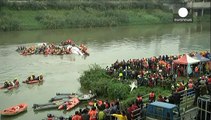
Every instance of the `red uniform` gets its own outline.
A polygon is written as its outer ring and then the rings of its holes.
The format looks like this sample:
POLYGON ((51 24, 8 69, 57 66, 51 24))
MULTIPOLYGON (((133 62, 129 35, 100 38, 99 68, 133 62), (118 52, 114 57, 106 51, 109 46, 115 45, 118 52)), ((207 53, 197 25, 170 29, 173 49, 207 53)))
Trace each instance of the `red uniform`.
POLYGON ((208 78, 208 84, 211 84, 211 78, 208 78))
POLYGON ((155 93, 152 93, 152 91, 149 95, 149 100, 152 101, 150 102, 155 101, 155 93))
POLYGON ((90 118, 89 120, 97 120, 97 111, 95 110, 90 110, 88 114, 89 114, 90 118))
POLYGON ((72 120, 82 120, 82 117, 79 115, 74 115, 72 118, 72 120))
POLYGON ((192 89, 193 87, 193 83, 189 83, 188 85, 188 89, 192 89))

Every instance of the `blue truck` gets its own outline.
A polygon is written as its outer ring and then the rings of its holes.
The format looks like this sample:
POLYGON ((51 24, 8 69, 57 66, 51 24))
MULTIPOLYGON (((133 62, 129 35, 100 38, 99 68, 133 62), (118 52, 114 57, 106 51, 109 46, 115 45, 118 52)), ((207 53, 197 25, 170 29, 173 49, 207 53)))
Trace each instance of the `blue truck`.
POLYGON ((146 110, 146 119, 152 120, 156 119, 161 120, 180 120, 181 118, 179 109, 176 105, 168 103, 155 101, 156 102, 150 103, 151 104, 147 105, 146 110))
POLYGON ((142 109, 140 108, 136 110, 132 111, 132 120, 193 120, 193 119, 195 120, 197 113, 198 110, 197 107, 194 107, 188 110, 184 111, 181 112, 181 111, 177 105, 168 103, 155 101, 155 102, 149 104, 145 107, 142 109))

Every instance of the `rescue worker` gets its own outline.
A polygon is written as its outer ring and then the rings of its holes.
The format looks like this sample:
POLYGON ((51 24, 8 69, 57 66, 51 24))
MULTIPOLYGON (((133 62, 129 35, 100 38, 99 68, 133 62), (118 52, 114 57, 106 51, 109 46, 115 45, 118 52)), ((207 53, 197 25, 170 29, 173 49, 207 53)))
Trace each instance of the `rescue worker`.
POLYGON ((193 83, 192 79, 189 79, 188 85, 188 89, 192 89, 194 84, 193 83))
POLYGON ((142 108, 143 106, 143 100, 142 102, 143 99, 141 95, 138 95, 136 99, 136 102, 137 106, 142 108))
POLYGON ((165 99, 160 95, 159 94, 158 99, 157 101, 164 102, 165 102, 165 99))
POLYGON ((32 75, 28 77, 28 81, 33 80, 35 79, 35 75, 32 75))
POLYGON ((14 86, 15 84, 14 83, 10 81, 9 84, 9 86, 14 86))
POLYGON ((199 72, 199 68, 196 66, 194 70, 196 78, 197 76, 198 78, 199 72))
POLYGON ((185 88, 182 82, 180 82, 179 85, 178 89, 177 87, 177 92, 184 90, 185 90, 185 88))
POLYGON ((52 114, 48 114, 47 116, 47 120, 54 120, 54 116, 52 114))
POLYGON ((82 120, 81 114, 80 116, 78 111, 75 111, 75 114, 72 118, 72 120, 82 120))
POLYGON ((72 45, 73 43, 73 42, 70 38, 69 40, 66 40, 66 45, 69 45, 67 44, 72 45))
POLYGON ((44 81, 43 80, 43 75, 42 74, 40 75, 36 78, 34 80, 44 81))
POLYGON ((128 120, 125 112, 123 111, 122 110, 121 114, 113 114, 111 115, 115 117, 119 120, 128 120))
POLYGON ((97 112, 96 107, 92 107, 92 108, 88 113, 90 117, 89 120, 97 120, 97 112))
POLYGON ((4 84, 3 88, 5 88, 9 87, 9 81, 5 81, 4 84))
POLYGON ((155 101, 155 97, 156 99, 154 91, 151 91, 149 95, 149 101, 150 103, 155 101))
POLYGON ((15 86, 19 86, 19 82, 16 78, 13 82, 15 86))
POLYGON ((98 114, 98 120, 104 120, 105 118, 105 114, 103 110, 100 110, 98 114))
POLYGON ((119 80, 123 80, 123 73, 121 71, 119 74, 119 80))

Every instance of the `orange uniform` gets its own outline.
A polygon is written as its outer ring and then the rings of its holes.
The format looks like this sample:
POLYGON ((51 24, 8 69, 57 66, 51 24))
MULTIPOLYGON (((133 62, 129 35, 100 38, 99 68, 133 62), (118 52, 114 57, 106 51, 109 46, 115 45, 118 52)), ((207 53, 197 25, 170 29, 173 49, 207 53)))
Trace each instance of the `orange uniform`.
POLYGON ((72 120, 82 120, 82 117, 79 115, 74 115, 72 118, 72 120))
POLYGON ((97 120, 97 111, 95 110, 90 110, 88 114, 89 114, 90 118, 89 120, 97 120))

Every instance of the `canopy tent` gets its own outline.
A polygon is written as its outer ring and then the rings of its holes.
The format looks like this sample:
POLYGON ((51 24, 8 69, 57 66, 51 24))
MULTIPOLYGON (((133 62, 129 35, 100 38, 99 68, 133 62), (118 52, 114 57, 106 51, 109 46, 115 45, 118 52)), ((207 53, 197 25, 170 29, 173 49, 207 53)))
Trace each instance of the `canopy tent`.
POLYGON ((192 58, 199 60, 201 62, 211 61, 209 59, 204 57, 199 54, 197 54, 192 58))
POLYGON ((185 55, 178 59, 173 61, 175 64, 184 64, 185 65, 190 64, 194 64, 199 62, 201 61, 190 57, 189 55, 185 54, 185 55))

